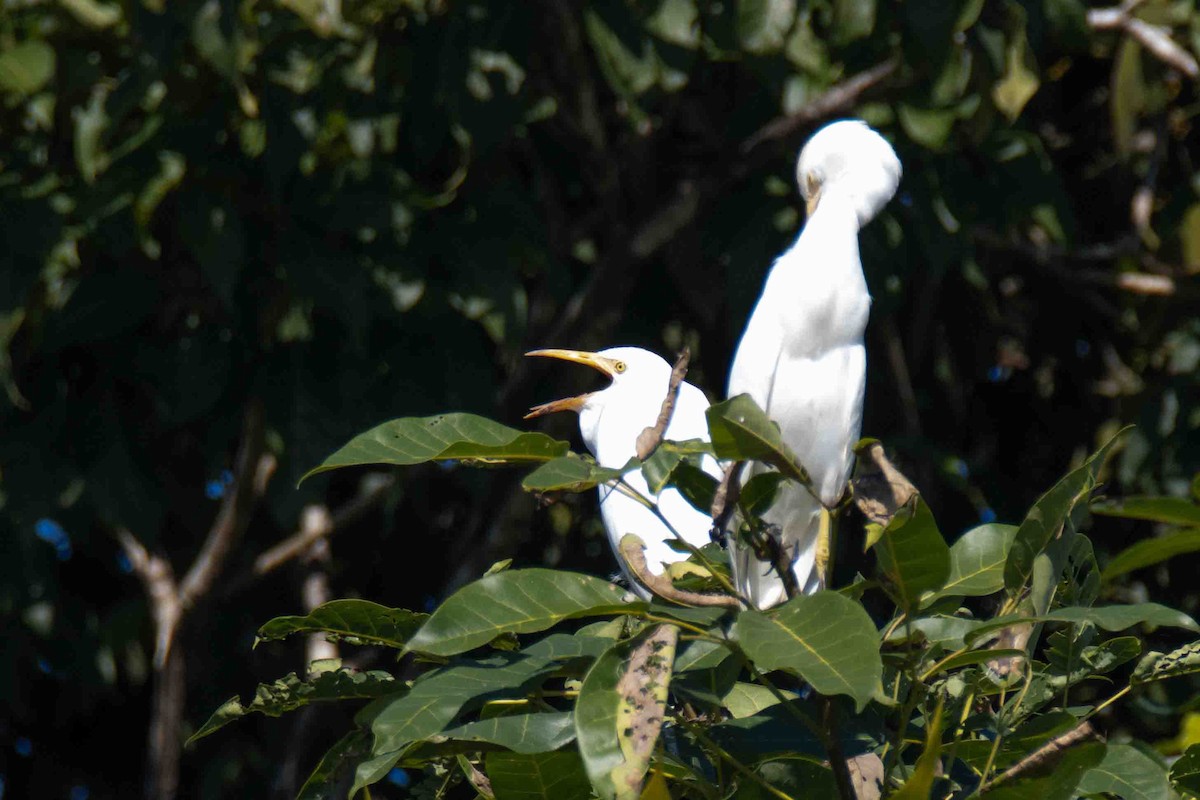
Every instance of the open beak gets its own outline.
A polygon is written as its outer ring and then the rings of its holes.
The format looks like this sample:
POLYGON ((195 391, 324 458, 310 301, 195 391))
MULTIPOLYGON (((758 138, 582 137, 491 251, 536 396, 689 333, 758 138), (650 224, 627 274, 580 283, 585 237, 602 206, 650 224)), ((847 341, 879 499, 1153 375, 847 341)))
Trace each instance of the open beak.
MULTIPOLYGON (((553 358, 586 365, 598 370, 611 379, 617 374, 614 361, 592 352, 560 349, 543 349, 526 353, 526 356, 553 358)), ((560 411, 580 411, 592 393, 553 401, 532 408, 524 419, 529 419, 560 411)))

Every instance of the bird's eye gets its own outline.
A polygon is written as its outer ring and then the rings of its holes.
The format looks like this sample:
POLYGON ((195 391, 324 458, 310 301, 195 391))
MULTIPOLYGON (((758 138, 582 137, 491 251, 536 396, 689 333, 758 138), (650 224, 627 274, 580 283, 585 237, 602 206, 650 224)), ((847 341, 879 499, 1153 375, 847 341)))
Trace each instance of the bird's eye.
POLYGON ((626 366, 625 362, 621 361, 614 361, 613 367, 616 373, 620 374, 626 372, 626 366))

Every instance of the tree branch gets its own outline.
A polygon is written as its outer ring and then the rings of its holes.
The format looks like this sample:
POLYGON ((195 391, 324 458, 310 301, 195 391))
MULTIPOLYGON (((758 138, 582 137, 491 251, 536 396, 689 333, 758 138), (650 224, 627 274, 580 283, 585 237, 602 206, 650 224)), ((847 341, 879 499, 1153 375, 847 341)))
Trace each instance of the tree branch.
POLYGON ((979 787, 980 793, 989 791, 999 785, 1015 779, 1030 771, 1057 761, 1068 748, 1098 735, 1091 723, 1086 721, 1046 743, 993 779, 979 787))
POLYGON ((1194 80, 1200 77, 1200 66, 1194 57, 1172 39, 1170 28, 1151 24, 1132 16, 1133 10, 1141 4, 1140 0, 1136 0, 1108 8, 1090 9, 1087 13, 1087 24, 1094 30, 1122 30, 1160 60, 1194 80))
POLYGON ((662 441, 673 414, 681 383, 686 375, 690 358, 690 349, 685 346, 680 353, 671 373, 666 395, 662 402, 659 415, 654 425, 645 427, 636 440, 636 454, 639 460, 644 461, 656 451, 662 441))

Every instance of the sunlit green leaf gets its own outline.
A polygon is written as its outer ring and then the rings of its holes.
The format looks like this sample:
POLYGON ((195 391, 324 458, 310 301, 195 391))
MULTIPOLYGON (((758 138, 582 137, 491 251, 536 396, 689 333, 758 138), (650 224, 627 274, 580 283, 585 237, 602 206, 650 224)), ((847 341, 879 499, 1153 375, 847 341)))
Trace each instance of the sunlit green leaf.
POLYGON ((822 591, 813 595, 796 597, 768 613, 745 611, 740 614, 733 628, 733 635, 748 656, 764 671, 781 669, 797 673, 823 695, 844 694, 853 698, 861 710, 881 683, 882 667, 878 650, 878 633, 862 605, 835 592, 822 591))
POLYGON ((302 707, 312 702, 372 698, 398 691, 398 685, 390 673, 378 670, 363 672, 340 668, 320 672, 306 681, 292 673, 270 684, 260 684, 256 690, 254 699, 244 706, 236 696, 225 702, 189 740, 193 742, 210 734, 229 723, 250 713, 260 713, 270 716, 278 716, 302 707))
POLYGON ((541 465, 523 480, 522 485, 527 491, 544 492, 558 491, 573 492, 581 492, 619 478, 625 472, 638 466, 635 460, 622 469, 610 469, 601 467, 593 461, 574 455, 568 455, 551 460, 541 465))
POLYGON ((907 612, 915 608, 922 594, 939 591, 945 583, 951 570, 950 551, 938 529, 932 514, 924 500, 918 496, 895 514, 874 546, 879 568, 880 582, 891 597, 907 612))
POLYGON ((546 569, 506 570, 489 575, 458 590, 439 606, 407 645, 409 650, 443 656, 464 652, 484 644, 505 633, 526 633, 544 630, 565 619, 612 613, 632 613, 645 608, 632 594, 602 579, 580 574, 546 569))
POLYGON ((1017 531, 1017 526, 995 523, 989 523, 975 528, 962 535, 950 548, 950 572, 944 586, 934 594, 932 598, 957 596, 984 596, 998 591, 1004 587, 1004 568, 1009 549, 1017 531))
POLYGON ((579 754, 573 750, 562 751, 536 754, 522 754, 498 752, 488 753, 485 760, 485 770, 497 800, 586 800, 593 794, 579 754))
POLYGON ((393 609, 366 600, 342 599, 322 604, 307 615, 278 617, 264 624, 258 631, 256 642, 282 639, 293 634, 323 632, 331 638, 355 644, 373 644, 403 649, 408 639, 427 619, 428 615, 401 609, 393 609))
POLYGON ((1028 102, 1038 90, 1040 83, 1037 73, 1030 68, 1032 61, 1032 52, 1027 42, 1023 26, 1011 39, 1006 50, 1006 72, 1002 80, 993 87, 992 96, 994 104, 1010 121, 1014 121, 1028 102))
POLYGON ((575 739, 574 716, 569 712, 550 712, 494 717, 447 729, 437 737, 458 741, 481 742, 502 746, 514 752, 527 754, 540 753, 559 749, 575 739))
POLYGON ((1166 767, 1134 746, 1126 744, 1109 744, 1100 763, 1088 770, 1077 787, 1078 792, 1088 796, 1106 793, 1128 800, 1169 800, 1172 794, 1166 767))
POLYGON ((1131 677, 1131 683, 1138 684, 1147 683, 1200 672, 1200 641, 1184 646, 1166 654, 1155 651, 1150 652, 1140 661, 1131 677))
POLYGON ((710 406, 706 413, 711 440, 716 456, 723 460, 757 460, 773 465, 782 473, 804 483, 809 483, 808 476, 792 452, 782 440, 778 425, 771 421, 747 393, 710 406))
POLYGON ((31 39, 3 50, 0 54, 0 90, 23 95, 33 94, 42 88, 53 78, 56 68, 56 54, 54 48, 39 39, 31 39))
POLYGON ((343 467, 376 464, 408 466, 433 461, 454 460, 486 465, 536 463, 545 462, 566 455, 570 445, 541 433, 519 431, 473 414, 454 413, 422 418, 402 418, 381 424, 359 435, 327 458, 322 464, 306 473, 301 480, 318 473, 343 467))

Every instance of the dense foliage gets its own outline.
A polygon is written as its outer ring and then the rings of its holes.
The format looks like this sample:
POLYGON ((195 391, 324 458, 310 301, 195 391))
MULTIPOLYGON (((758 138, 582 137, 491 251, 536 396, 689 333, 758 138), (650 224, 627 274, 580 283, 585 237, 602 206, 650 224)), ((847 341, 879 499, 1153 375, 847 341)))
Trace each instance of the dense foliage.
MULTIPOLYGON (((873 305, 866 424, 921 489, 947 542, 980 523, 1020 520, 1042 491, 1128 422, 1103 479, 1107 495, 1171 495, 1183 508, 1200 461, 1200 325, 1194 312, 1200 266, 1195 62, 1200 26, 1192 1, 1145 0, 1124 17, 1074 0, 822 0, 442 2, 430 0, 248 2, 180 0, 6 1, 0 14, 0 618, 0 780, 12 796, 132 797, 150 771, 150 796, 169 796, 171 753, 229 693, 306 666, 301 640, 247 650, 263 618, 314 610, 313 597, 356 597, 424 612, 502 559, 603 574, 613 569, 587 493, 540 510, 515 473, 423 464, 395 473, 340 471, 295 482, 353 434, 387 419, 455 409, 513 423, 530 403, 562 391, 558 378, 521 360, 529 348, 639 344, 664 353, 691 346, 691 380, 720 400, 730 355, 766 269, 802 221, 791 174, 797 145, 825 118, 861 115, 893 140, 906 169, 900 196, 861 237, 873 305), (326 509, 330 545, 268 551, 293 533, 321 532, 326 509)), ((187 796, 292 795, 349 721, 335 704, 278 720, 246 720, 184 753, 177 780, 187 796)), ((1194 553, 1196 529, 1148 512, 1138 521, 1100 518, 1090 532, 1104 575, 1099 603, 1151 601, 1193 613, 1199 602, 1188 561, 1116 555, 1136 539, 1194 553)), ((1151 683, 1105 713, 1105 730, 1177 753, 1188 743, 1192 678, 1151 683)), ((848 534, 838 558, 846 571, 872 575, 874 559, 848 534)), ((391 667, 387 647, 355 651, 355 667, 391 667)))

